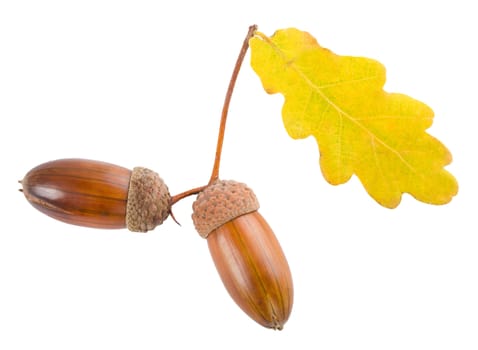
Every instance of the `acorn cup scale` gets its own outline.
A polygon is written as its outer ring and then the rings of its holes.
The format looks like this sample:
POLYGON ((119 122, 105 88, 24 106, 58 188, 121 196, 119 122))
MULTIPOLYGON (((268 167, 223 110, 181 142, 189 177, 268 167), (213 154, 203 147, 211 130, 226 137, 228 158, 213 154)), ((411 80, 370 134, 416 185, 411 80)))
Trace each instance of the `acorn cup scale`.
POLYGON ((167 187, 157 173, 145 168, 137 167, 132 170, 105 162, 82 159, 60 159, 42 164, 29 171, 21 182, 26 199, 37 209, 48 216, 67 223, 82 226, 97 228, 114 229, 126 228, 135 232, 146 232, 161 224, 168 216, 170 212, 170 195, 167 187))
POLYGON ((193 221, 197 230, 202 237, 207 239, 209 250, 222 281, 228 292, 237 305, 249 316, 264 327, 281 330, 289 317, 292 309, 293 299, 293 284, 290 270, 287 260, 277 239, 269 225, 258 211, 259 204, 252 190, 242 183, 221 180, 212 184, 199 194, 193 205, 193 221))

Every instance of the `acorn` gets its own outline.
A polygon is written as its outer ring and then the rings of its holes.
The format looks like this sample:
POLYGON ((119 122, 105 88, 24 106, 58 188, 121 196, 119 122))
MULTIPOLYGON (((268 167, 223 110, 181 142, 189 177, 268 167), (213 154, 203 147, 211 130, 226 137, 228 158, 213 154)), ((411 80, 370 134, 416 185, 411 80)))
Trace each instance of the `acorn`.
POLYGON ((292 309, 293 299, 293 284, 289 266, 280 244, 269 225, 258 211, 259 203, 253 191, 243 183, 227 180, 218 180, 199 193, 196 200, 193 204, 193 221, 197 231, 202 237, 207 239, 209 250, 222 281, 229 294, 239 307, 250 317, 264 327, 281 330, 289 317, 292 309))
POLYGON ((146 168, 137 167, 132 170, 105 162, 82 159, 61 159, 42 164, 29 171, 21 182, 24 195, 31 205, 48 216, 67 223, 82 226, 97 228, 114 229, 127 228, 131 231, 138 232, 146 232, 153 229, 164 221, 170 213, 170 205, 171 199, 168 188, 158 174, 146 168))

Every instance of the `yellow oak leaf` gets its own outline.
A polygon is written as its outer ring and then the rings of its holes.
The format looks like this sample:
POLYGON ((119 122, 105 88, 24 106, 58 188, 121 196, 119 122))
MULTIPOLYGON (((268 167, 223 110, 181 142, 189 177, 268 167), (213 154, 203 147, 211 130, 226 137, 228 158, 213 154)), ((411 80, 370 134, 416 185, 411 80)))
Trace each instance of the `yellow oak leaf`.
POLYGON ((455 179, 444 167, 451 162, 452 156, 445 146, 438 140, 424 131, 432 125, 434 113, 431 108, 421 102, 403 94, 384 92, 383 87, 386 79, 384 66, 375 60, 360 57, 340 56, 320 46, 311 34, 293 28, 278 31, 270 38, 258 31, 250 41, 251 55, 251 65, 260 78, 264 88, 269 94, 282 93, 285 99, 282 114, 285 127, 291 138, 300 139, 313 135, 317 141, 320 153, 320 164, 323 175, 328 182, 335 185, 345 183, 355 174, 360 180, 367 191, 379 204, 393 209, 399 204, 403 193, 409 193, 418 200, 432 204, 446 204, 458 192, 458 185, 455 179))

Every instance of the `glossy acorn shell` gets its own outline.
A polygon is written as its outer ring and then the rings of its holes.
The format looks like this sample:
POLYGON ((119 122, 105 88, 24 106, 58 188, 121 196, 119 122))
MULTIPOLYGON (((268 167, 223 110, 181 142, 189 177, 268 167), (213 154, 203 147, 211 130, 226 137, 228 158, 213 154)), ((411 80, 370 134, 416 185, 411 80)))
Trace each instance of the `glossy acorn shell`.
POLYGON ((231 297, 242 310, 253 319, 264 327, 282 330, 290 315, 293 303, 293 283, 289 266, 282 249, 274 233, 266 221, 257 210, 237 217, 212 231, 207 237, 209 250, 223 283, 231 297))
POLYGON ((98 161, 79 159, 61 159, 42 164, 29 171, 21 182, 23 187, 23 192, 30 204, 43 213, 51 217, 70 224, 98 228, 117 229, 126 227, 126 212, 131 170, 115 165, 98 161))

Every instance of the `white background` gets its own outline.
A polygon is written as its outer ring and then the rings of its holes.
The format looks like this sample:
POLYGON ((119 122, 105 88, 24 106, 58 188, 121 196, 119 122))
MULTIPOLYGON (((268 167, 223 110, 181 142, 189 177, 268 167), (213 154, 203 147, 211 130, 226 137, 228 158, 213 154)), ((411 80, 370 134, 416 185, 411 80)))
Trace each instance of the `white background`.
POLYGON ((478 248, 476 156, 477 149, 476 20, 471 1, 247 1, 2 1, 0 7, 0 148, 1 155, 0 308, 0 349, 175 349, 183 348, 262 349, 478 349, 478 248), (388 80, 385 90, 406 93, 429 104, 437 115, 429 132, 445 143, 453 153, 454 161, 448 168, 460 182, 460 194, 447 206, 431 206, 418 202, 406 194, 396 210, 383 209, 368 196, 355 177, 347 184, 334 187, 324 181, 318 165, 318 151, 314 140, 293 141, 285 132, 280 115, 282 96, 267 96, 246 60, 233 96, 220 176, 245 182, 254 189, 261 203, 261 212, 275 230, 289 261, 295 282, 295 302, 292 316, 281 333, 262 328, 243 314, 227 295, 211 261, 206 242, 197 236, 190 220, 192 197, 173 207, 182 228, 170 220, 149 234, 89 229, 62 224, 35 211, 20 194, 18 181, 34 166, 58 158, 78 157, 102 160, 128 167, 147 166, 161 174, 173 194, 207 183, 212 166, 219 115, 232 68, 248 26, 255 23, 266 35, 290 26, 311 32, 321 44, 339 54, 366 56, 380 60, 387 68, 388 80))

